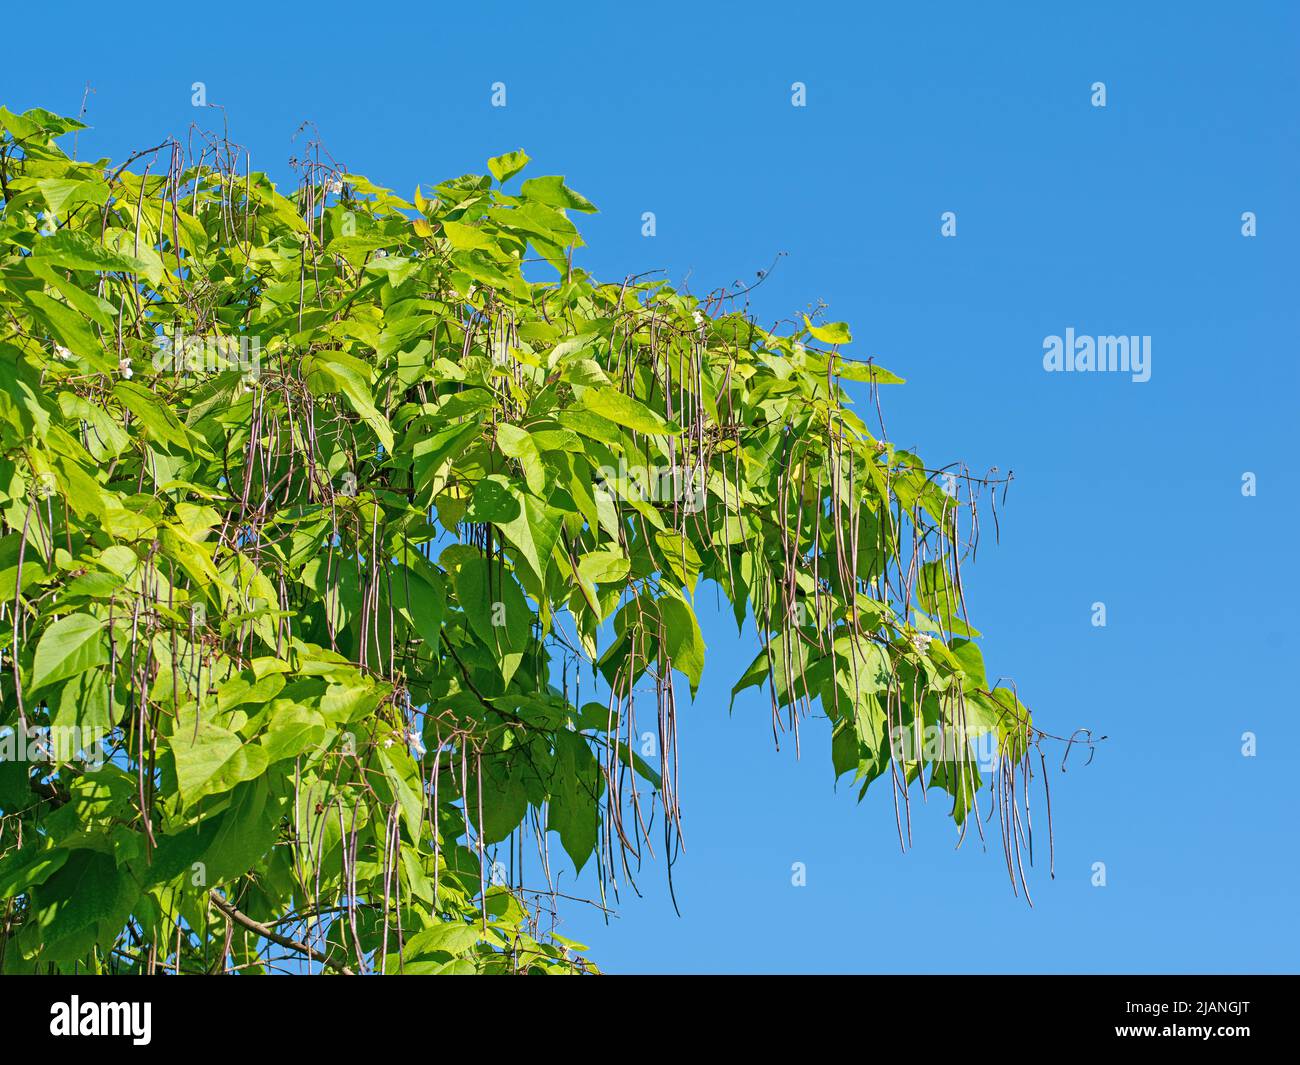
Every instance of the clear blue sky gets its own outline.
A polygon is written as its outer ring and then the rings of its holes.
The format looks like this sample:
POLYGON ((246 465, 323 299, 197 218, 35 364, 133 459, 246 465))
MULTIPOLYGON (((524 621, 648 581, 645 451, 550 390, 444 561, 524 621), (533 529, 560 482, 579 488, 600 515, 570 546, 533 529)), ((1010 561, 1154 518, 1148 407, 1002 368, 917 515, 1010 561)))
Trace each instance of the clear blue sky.
POLYGON ((1053 778, 1058 878, 1034 873, 1035 910, 1011 896, 998 847, 953 849, 954 835, 937 804, 920 815, 915 849, 900 855, 887 789, 857 805, 852 790, 832 791, 827 729, 810 722, 802 761, 772 750, 765 696, 750 691, 727 720, 727 691, 753 654, 728 622, 710 621, 707 681, 682 722, 687 848, 674 874, 683 917, 672 914, 661 869, 647 869, 610 928, 573 906, 564 925, 611 971, 1296 971, 1300 950, 1296 919, 1297 655, 1297 292, 1300 9, 1291 4, 1182 4, 971 5, 759 4, 555 5, 514 2, 454 7, 260 6, 228 16, 180 4, 145 19, 105 19, 93 4, 55 4, 0 67, 0 103, 76 113, 86 80, 94 86, 80 155, 118 157, 219 116, 190 107, 191 83, 202 80, 259 166, 287 179, 294 130, 311 119, 336 159, 401 192, 482 167, 487 156, 524 146, 536 173, 561 173, 602 210, 584 221, 583 265, 605 277, 661 267, 699 292, 785 260, 754 300, 766 320, 795 313, 819 299, 854 328, 856 356, 872 355, 910 382, 886 394, 890 436, 929 460, 1016 471, 999 548, 988 539, 967 579, 991 672, 1012 675, 1043 728, 1109 734, 1092 764, 1053 778), (1043 372, 1043 339, 1071 327, 1078 333, 1151 336, 1152 379, 1043 372), (958 236, 939 236, 943 211, 957 212, 958 236), (508 107, 489 106, 492 82, 506 82, 508 107), (656 212, 658 236, 641 237, 641 212, 656 212), (1257 213, 1258 237, 1241 236, 1242 212, 1257 213), (791 107, 792 82, 807 84, 807 107, 791 107), (807 864, 807 887, 790 886, 794 861, 807 864), (1093 602, 1106 602, 1107 627, 1090 625, 1093 602), (1257 757, 1241 756, 1244 731, 1258 735, 1257 757), (1093 82, 1106 83, 1107 107, 1090 105, 1093 82), (1258 496, 1241 495, 1245 471, 1258 475, 1258 496), (1096 861, 1106 862, 1108 886, 1091 886, 1096 861))

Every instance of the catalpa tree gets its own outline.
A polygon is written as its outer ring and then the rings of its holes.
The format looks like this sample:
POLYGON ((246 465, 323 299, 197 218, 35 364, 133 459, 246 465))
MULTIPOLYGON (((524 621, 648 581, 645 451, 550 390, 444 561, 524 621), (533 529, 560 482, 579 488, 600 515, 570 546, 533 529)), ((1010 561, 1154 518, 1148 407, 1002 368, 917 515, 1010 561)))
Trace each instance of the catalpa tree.
POLYGON ((831 719, 833 770, 865 788, 882 776, 904 841, 914 796, 941 791, 961 834, 993 820, 1016 890, 1027 890, 1031 778, 1045 780, 1040 733, 1010 688, 991 685, 967 613, 959 563, 972 547, 990 479, 933 469, 870 431, 845 392, 902 383, 883 367, 844 356, 848 328, 806 319, 780 332, 761 328, 733 290, 700 300, 655 279, 602 284, 572 263, 580 238, 571 216, 596 209, 555 175, 511 183, 529 159, 516 151, 408 201, 309 152, 287 196, 226 140, 168 141, 119 165, 71 160, 57 142, 81 124, 43 111, 0 112, 0 686, 0 967, 6 972, 214 972, 461 973, 594 971, 582 948, 555 933, 558 865, 589 866, 604 900, 678 839, 677 732, 683 686, 695 696, 706 662, 694 600, 705 583, 721 589, 757 654, 734 688, 766 687, 778 737, 815 711, 831 719), (988 787, 975 748, 983 741, 997 758, 988 787))

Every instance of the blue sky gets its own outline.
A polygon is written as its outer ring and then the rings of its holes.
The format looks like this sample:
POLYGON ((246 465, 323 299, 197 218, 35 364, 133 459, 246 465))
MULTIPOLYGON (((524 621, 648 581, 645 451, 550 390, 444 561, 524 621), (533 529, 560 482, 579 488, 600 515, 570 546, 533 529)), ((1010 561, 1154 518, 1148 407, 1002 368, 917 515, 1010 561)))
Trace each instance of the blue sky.
POLYGON ((1015 469, 1000 547, 987 538, 966 579, 990 670, 1013 677, 1041 727, 1063 734, 1081 726, 1109 736, 1087 769, 1079 758, 1052 780, 1057 879, 1033 872, 1034 910, 1011 894, 997 845, 959 850, 940 804, 919 813, 915 848, 900 855, 888 792, 833 791, 825 723, 807 723, 802 761, 772 749, 765 696, 750 691, 728 719, 727 694, 754 651, 721 615, 709 621, 706 682, 681 722, 686 849, 673 874, 682 916, 673 914, 661 867, 647 868, 609 927, 580 905, 565 910, 565 927, 610 971, 1295 972, 1300 949, 1295 913, 1297 728, 1294 633, 1300 579, 1290 554, 1297 524, 1297 277, 1300 90, 1294 63, 1300 20, 1295 6, 1077 4, 1069 14, 1028 5, 808 4, 791 5, 550 5, 517 3, 397 12, 330 4, 251 10, 225 22, 206 9, 170 8, 166 20, 105 19, 89 4, 59 4, 59 18, 9 53, 0 75, 0 104, 76 113, 87 80, 94 86, 80 156, 117 158, 220 116, 191 107, 191 83, 201 80, 259 166, 287 179, 295 129, 310 119, 335 158, 399 192, 483 167, 486 157, 523 146, 535 159, 528 173, 562 173, 602 211, 580 221, 588 244, 578 261, 602 277, 662 268, 700 292, 753 274, 788 253, 752 304, 764 321, 794 315, 820 299, 853 327, 857 357, 874 356, 909 383, 884 395, 891 438, 937 464, 1015 469), (1151 378, 1043 372, 1043 339, 1066 332, 1151 336, 1151 378), (957 212, 957 236, 940 236, 942 212, 957 212), (507 107, 489 106, 495 81, 507 84, 507 107), (641 236, 642 212, 656 213, 657 236, 641 236), (807 886, 791 886, 792 862, 806 864, 807 886), (1244 211, 1256 213, 1258 236, 1241 235, 1244 211), (791 106, 793 82, 807 85, 806 107, 791 106), (1095 601, 1106 603, 1107 627, 1090 624, 1095 601), (1093 887, 1093 862, 1106 863, 1107 886, 1093 887), (1257 735, 1258 755, 1242 757, 1245 731, 1257 735), (1106 83, 1106 107, 1091 106, 1095 81, 1106 83), (1241 494, 1244 472, 1257 475, 1257 496, 1241 494))

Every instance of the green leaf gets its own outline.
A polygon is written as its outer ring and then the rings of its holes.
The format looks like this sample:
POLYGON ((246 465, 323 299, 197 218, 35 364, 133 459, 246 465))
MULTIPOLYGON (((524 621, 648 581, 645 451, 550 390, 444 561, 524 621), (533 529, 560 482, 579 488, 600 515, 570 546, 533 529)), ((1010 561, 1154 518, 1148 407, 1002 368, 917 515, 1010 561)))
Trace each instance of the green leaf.
MULTIPOLYGON (((529 803, 522 772, 508 764, 504 758, 485 759, 483 766, 484 776, 482 783, 482 823, 479 827, 485 844, 490 845, 503 841, 517 828, 525 816, 529 803)), ((475 801, 470 808, 471 820, 478 822, 478 805, 475 801)), ((471 795, 478 796, 477 782, 471 781, 471 795)))
POLYGON ((545 491, 545 472, 539 451, 530 434, 525 430, 516 426, 504 423, 497 427, 497 442, 503 454, 519 461, 524 471, 526 481, 531 492, 540 496, 545 491))
POLYGON ((43 688, 108 662, 109 655, 102 622, 88 614, 78 613, 60 619, 49 626, 42 635, 36 649, 29 692, 33 694, 43 688))
POLYGON ((530 179, 522 184, 520 193, 522 197, 555 207, 593 213, 597 210, 594 204, 567 186, 562 176, 551 175, 530 179))
POLYGON ((6 898, 25 893, 45 882, 64 865, 72 852, 65 848, 53 848, 37 849, 38 845, 26 850, 6 853, 4 861, 0 863, 0 898, 6 898))
POLYGON ((819 326, 813 324, 805 314, 804 319, 805 326, 814 338, 825 343, 835 345, 851 343, 851 336, 847 324, 842 322, 829 323, 819 326))
POLYGON ((859 744, 857 735, 851 720, 845 717, 835 725, 832 736, 832 761, 834 773, 837 780, 841 776, 857 768, 859 764, 859 744))
POLYGON ((501 525, 515 520, 521 513, 520 499, 506 478, 494 474, 481 479, 473 490, 471 503, 466 515, 467 519, 478 522, 501 525))
POLYGON ((0 106, 0 128, 11 132, 15 140, 28 140, 43 132, 53 137, 69 131, 87 128, 84 124, 76 120, 57 115, 43 108, 31 108, 20 115, 16 115, 0 106))
POLYGON ((153 442, 174 446, 187 452, 193 452, 186 429, 169 408, 159 401, 158 397, 142 386, 126 381, 120 381, 114 386, 113 393, 135 416, 148 431, 153 442))
POLYGON ((449 220, 442 223, 444 236, 449 240, 454 248, 461 251, 482 250, 495 250, 498 244, 480 228, 449 220))
POLYGON ((143 261, 109 248, 93 240, 84 232, 61 230, 56 233, 38 241, 34 245, 32 263, 44 263, 69 269, 79 269, 143 274, 149 269, 143 261))
POLYGON ((520 508, 519 516, 508 522, 501 523, 500 528, 519 551, 539 581, 544 581, 549 567, 552 553, 559 536, 561 525, 561 514, 533 495, 516 492, 520 508))
POLYGON ((659 607, 663 621, 662 638, 673 666, 687 676, 690 682, 692 697, 696 694, 703 675, 706 648, 700 628, 694 612, 688 603, 677 594, 668 594, 660 601, 659 607))
POLYGON ((592 411, 579 408, 572 408, 559 412, 557 419, 561 424, 576 433, 602 443, 613 445, 620 445, 623 437, 622 431, 615 422, 592 411))
POLYGON ((599 766, 586 743, 577 733, 562 731, 556 735, 556 772, 548 810, 548 827, 558 832, 563 846, 579 873, 595 849, 599 829, 600 817, 598 805, 604 787, 599 766))
POLYGON ((205 796, 226 793, 240 783, 257 777, 266 771, 268 764, 267 752, 259 744, 245 742, 239 735, 201 718, 196 730, 192 712, 177 719, 176 732, 170 740, 176 767, 177 783, 186 809, 205 796))
POLYGON ((106 358, 98 338, 83 318, 70 307, 39 291, 30 291, 21 293, 21 298, 31 307, 36 316, 56 339, 77 357, 85 360, 94 369, 100 372, 113 372, 116 368, 106 358))
POLYGON ((611 387, 590 387, 584 391, 581 402, 583 407, 615 424, 649 435, 673 436, 680 435, 681 429, 668 422, 660 415, 636 399, 611 387))
POLYGON ((104 204, 108 197, 108 188, 104 183, 86 179, 72 179, 50 177, 36 179, 35 184, 52 213, 61 218, 68 209, 82 203, 104 204))
POLYGON ((977 644, 967 640, 957 638, 952 641, 950 650, 959 663, 969 683, 965 686, 982 689, 986 689, 988 685, 982 654, 977 644))
POLYGON ((359 360, 339 352, 319 352, 303 361, 314 391, 322 395, 320 377, 325 377, 328 383, 324 387, 324 392, 337 391, 342 393, 356 412, 371 428, 387 452, 393 449, 393 433, 387 418, 377 409, 366 366, 359 360))
POLYGON ((109 685, 105 673, 97 669, 84 671, 64 684, 57 701, 51 712, 51 725, 64 729, 77 728, 86 739, 98 730, 106 733, 116 723, 112 720, 109 704, 109 685))
POLYGON ((412 935, 405 943, 403 954, 409 958, 416 958, 439 952, 458 954, 474 946, 483 934, 478 926, 455 921, 437 923, 412 935))
POLYGON ((36 890, 36 905, 39 923, 45 940, 51 942, 72 936, 114 913, 123 881, 112 855, 87 849, 77 849, 70 854, 65 863, 36 890))
POLYGON ((612 548, 584 554, 578 561, 578 570, 581 578, 591 584, 620 582, 626 577, 630 569, 630 561, 619 551, 612 548))
POLYGON ((730 709, 734 709, 735 699, 740 692, 752 687, 759 687, 768 679, 769 671, 768 651, 765 649, 759 652, 745 672, 733 687, 731 692, 730 709))
POLYGON ((245 874, 256 866, 259 861, 272 847, 278 834, 276 820, 268 806, 268 786, 266 778, 241 783, 234 791, 229 806, 217 819, 218 825, 201 858, 206 868, 208 885, 213 886, 245 874))
POLYGON ((441 631, 445 609, 445 591, 441 586, 435 587, 419 575, 409 570, 403 570, 400 576, 394 578, 394 595, 403 615, 424 641, 430 653, 437 654, 440 645, 441 631))
POLYGON ((323 714, 313 707, 281 700, 277 704, 280 708, 272 717, 265 733, 259 737, 259 744, 265 751, 268 763, 273 763, 286 758, 293 758, 321 745, 326 736, 326 724, 323 714))
POLYGON ((491 172, 497 181, 504 184, 508 179, 522 170, 531 159, 522 149, 514 151, 489 159, 488 165, 491 172))
POLYGON ((957 825, 961 826, 975 802, 975 796, 981 786, 982 780, 978 765, 974 760, 963 758, 934 762, 930 782, 931 786, 942 788, 953 797, 952 818, 957 825))
POLYGON ((520 663, 530 637, 533 612, 513 575, 503 566, 480 557, 469 559, 462 563, 456 578, 457 599, 466 616, 471 630, 496 657, 503 680, 508 683, 520 663))
POLYGON ((838 358, 835 362, 835 372, 837 376, 845 380, 868 383, 883 384, 905 384, 905 379, 874 363, 850 362, 838 358))
POLYGON ((381 747, 379 753, 384 776, 392 787, 400 807, 403 820, 412 843, 419 844, 424 821, 423 812, 422 786, 418 770, 406 749, 395 745, 390 747, 381 747))

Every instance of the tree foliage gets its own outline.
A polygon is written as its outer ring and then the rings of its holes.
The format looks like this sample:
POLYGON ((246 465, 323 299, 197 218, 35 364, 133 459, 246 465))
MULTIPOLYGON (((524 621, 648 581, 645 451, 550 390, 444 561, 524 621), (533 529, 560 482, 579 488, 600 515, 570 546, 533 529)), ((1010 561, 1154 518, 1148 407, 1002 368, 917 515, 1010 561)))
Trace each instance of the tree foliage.
POLYGON ((1041 736, 1011 689, 991 686, 966 611, 960 571, 988 482, 958 471, 948 479, 870 431, 846 392, 902 383, 881 366, 844 357, 848 327, 806 319, 779 333, 759 327, 733 291, 700 300, 657 279, 601 283, 573 264, 577 215, 596 209, 556 175, 514 181, 529 159, 516 151, 408 201, 311 153, 287 196, 227 141, 168 142, 119 166, 71 160, 56 142, 80 124, 49 113, 0 111, 0 649, 0 964, 4 971, 265 971, 290 958, 311 970, 385 972, 590 972, 583 949, 553 932, 560 867, 595 867, 603 899, 634 877, 645 854, 673 852, 680 819, 675 764, 680 689, 698 690, 706 658, 695 598, 708 582, 720 588, 758 652, 732 694, 766 686, 774 735, 790 732, 815 708, 833 721, 832 766, 862 788, 885 776, 905 839, 913 792, 941 790, 963 834, 979 808, 982 777, 967 740, 984 735, 1002 756, 985 800, 997 811, 1008 869, 1023 887, 1032 755, 1041 736))

